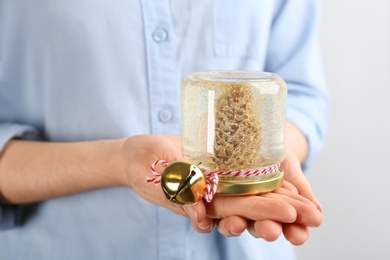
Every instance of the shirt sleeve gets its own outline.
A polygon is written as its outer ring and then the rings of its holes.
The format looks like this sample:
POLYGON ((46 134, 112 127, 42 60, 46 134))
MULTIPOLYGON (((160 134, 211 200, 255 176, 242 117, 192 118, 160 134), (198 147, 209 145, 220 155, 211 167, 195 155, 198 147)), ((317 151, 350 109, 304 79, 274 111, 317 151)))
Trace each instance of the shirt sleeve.
POLYGON ((320 1, 314 0, 308 1, 283 1, 276 13, 273 21, 265 68, 266 71, 274 72, 280 76, 286 81, 288 88, 287 115, 287 120, 293 123, 300 129, 307 139, 309 146, 309 153, 302 167, 304 171, 308 169, 323 145, 329 119, 329 100, 326 88, 318 39, 318 30, 321 8, 320 1))
MULTIPOLYGON (((12 123, 0 123, 0 154, 8 141, 14 138, 27 139, 38 139, 38 131, 33 127, 29 125, 16 124, 12 123)), ((0 230, 3 230, 11 228, 17 225, 18 221, 18 213, 22 206, 11 205, 2 203, 0 203, 0 230)))

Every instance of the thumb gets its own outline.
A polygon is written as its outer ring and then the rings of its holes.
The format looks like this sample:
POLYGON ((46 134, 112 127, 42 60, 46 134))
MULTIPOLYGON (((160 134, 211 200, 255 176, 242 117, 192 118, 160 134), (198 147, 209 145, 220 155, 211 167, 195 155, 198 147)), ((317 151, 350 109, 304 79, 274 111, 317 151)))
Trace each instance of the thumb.
POLYGON ((285 179, 294 185, 298 189, 298 193, 312 201, 316 205, 318 210, 322 212, 322 207, 317 198, 315 197, 311 187, 311 185, 302 171, 300 163, 297 157, 293 154, 289 154, 283 161, 281 167, 285 173, 285 179))
POLYGON ((200 201, 200 202, 192 206, 183 206, 183 209, 191 219, 191 221, 193 228, 197 231, 201 233, 208 233, 212 231, 214 226, 214 220, 206 216, 206 209, 205 205, 203 201, 200 201))
POLYGON ((194 223, 201 223, 206 217, 206 208, 203 201, 202 200, 200 201, 194 205, 190 206, 183 206, 183 208, 184 210, 194 223))

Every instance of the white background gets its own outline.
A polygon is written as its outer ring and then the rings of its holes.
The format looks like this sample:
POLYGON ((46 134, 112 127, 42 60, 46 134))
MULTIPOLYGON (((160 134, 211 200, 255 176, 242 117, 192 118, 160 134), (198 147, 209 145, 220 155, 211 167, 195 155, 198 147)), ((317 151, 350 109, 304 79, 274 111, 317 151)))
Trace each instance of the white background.
POLYGON ((325 147, 308 173, 308 177, 316 194, 324 208, 324 222, 320 228, 312 230, 309 241, 296 249, 298 259, 312 259, 316 260, 327 259, 390 259, 390 111, 390 30, 389 26, 390 0, 324 0, 322 23, 320 35, 325 69, 332 105, 332 119, 325 147))

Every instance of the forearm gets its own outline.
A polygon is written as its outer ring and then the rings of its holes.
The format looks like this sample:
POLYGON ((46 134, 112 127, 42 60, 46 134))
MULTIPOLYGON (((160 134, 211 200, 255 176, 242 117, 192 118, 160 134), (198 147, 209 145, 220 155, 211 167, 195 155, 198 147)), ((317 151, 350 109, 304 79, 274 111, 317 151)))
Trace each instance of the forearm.
POLYGON ((290 122, 287 122, 286 127, 286 139, 285 143, 286 145, 286 149, 296 155, 301 163, 302 164, 306 158, 308 153, 309 146, 307 140, 304 135, 295 125, 290 122))
POLYGON ((122 145, 122 140, 108 141, 101 141, 70 143, 58 143, 36 142, 17 140, 11 140, 2 152, 0 158, 0 200, 10 203, 26 203, 44 200, 52 198, 74 194, 93 189, 106 187, 123 185, 123 180, 121 179, 119 167, 123 164, 119 151, 122 145))

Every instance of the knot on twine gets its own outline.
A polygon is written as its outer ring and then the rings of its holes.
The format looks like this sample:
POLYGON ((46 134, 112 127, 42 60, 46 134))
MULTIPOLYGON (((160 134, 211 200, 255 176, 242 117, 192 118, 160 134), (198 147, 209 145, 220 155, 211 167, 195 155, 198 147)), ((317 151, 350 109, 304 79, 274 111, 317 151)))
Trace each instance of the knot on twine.
MULTIPOLYGON (((219 176, 228 177, 250 177, 270 174, 277 171, 280 167, 280 163, 271 166, 249 171, 212 171, 201 168, 200 169, 205 176, 206 180, 206 188, 204 198, 207 202, 211 202, 216 193, 219 182, 219 176)), ((156 166, 160 164, 166 167, 169 165, 169 162, 162 160, 157 160, 152 164, 150 168, 152 173, 155 177, 146 177, 148 183, 153 183, 158 186, 161 182, 161 178, 162 174, 155 171, 156 166)))

